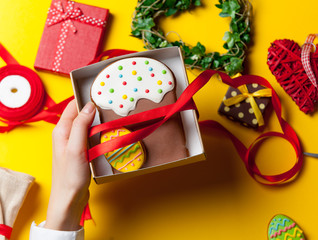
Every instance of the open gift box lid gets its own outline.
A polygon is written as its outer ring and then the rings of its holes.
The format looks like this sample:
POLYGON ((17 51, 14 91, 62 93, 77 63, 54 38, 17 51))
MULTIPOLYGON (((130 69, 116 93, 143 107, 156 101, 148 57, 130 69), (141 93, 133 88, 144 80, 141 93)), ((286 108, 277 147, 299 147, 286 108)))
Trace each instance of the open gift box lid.
MULTIPOLYGON (((188 81, 184 65, 181 50, 177 47, 170 47, 172 48, 167 48, 141 52, 116 57, 75 70, 70 73, 75 97, 79 112, 87 102, 91 101, 90 96, 90 88, 96 77, 105 67, 114 62, 121 59, 131 57, 148 57, 160 61, 166 65, 171 69, 175 76, 177 83, 176 95, 179 97, 188 85, 188 81)), ((136 171, 114 174, 110 165, 104 156, 100 156, 93 160, 90 164, 93 177, 97 184, 104 183, 139 175, 153 172, 178 166, 184 165, 198 161, 205 160, 205 156, 201 137, 198 125, 196 114, 194 110, 187 110, 180 113, 184 130, 186 140, 186 144, 189 154, 188 158, 180 159, 167 163, 140 169, 136 171)), ((98 133, 89 139, 89 145, 92 147, 100 143, 100 137, 98 133)), ((97 112, 92 126, 100 124, 99 114, 97 112)), ((160 132, 160 129, 155 130, 160 132)))

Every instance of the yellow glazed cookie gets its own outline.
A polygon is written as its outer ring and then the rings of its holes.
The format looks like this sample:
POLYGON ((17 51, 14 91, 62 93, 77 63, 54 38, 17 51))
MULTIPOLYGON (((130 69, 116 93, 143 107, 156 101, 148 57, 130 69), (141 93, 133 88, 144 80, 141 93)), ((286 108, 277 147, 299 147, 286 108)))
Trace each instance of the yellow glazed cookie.
MULTIPOLYGON (((119 171, 124 172, 128 172, 138 170, 143 164, 145 160, 145 152, 142 145, 140 141, 132 144, 105 154, 107 160, 112 166, 114 168, 119 171)), ((101 136, 101 143, 109 141, 113 139, 130 133, 129 129, 124 128, 120 128, 105 133, 103 132, 101 136)))

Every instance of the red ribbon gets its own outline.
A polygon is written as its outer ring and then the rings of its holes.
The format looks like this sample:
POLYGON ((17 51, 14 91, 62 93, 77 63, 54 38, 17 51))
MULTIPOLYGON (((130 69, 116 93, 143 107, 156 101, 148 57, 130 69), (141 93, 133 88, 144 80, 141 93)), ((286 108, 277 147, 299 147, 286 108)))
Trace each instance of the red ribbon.
POLYGON ((87 220, 93 220, 92 216, 91 215, 90 208, 89 210, 89 205, 88 202, 84 208, 81 218, 80 223, 81 226, 84 226, 84 222, 87 220))
POLYGON ((232 140, 234 145, 245 165, 249 174, 258 182, 271 185, 283 183, 292 179, 300 170, 303 162, 302 149, 298 138, 292 127, 281 117, 281 105, 278 96, 268 81, 263 78, 258 76, 246 75, 234 79, 233 81, 227 74, 212 70, 206 70, 199 75, 185 90, 174 104, 155 109, 134 115, 129 116, 95 126, 90 129, 89 137, 101 131, 108 131, 119 127, 141 122, 157 119, 157 122, 131 133, 94 146, 88 151, 89 161, 91 161, 98 156, 141 140, 150 134, 163 124, 173 115, 178 112, 189 109, 196 109, 191 97, 202 88, 210 79, 214 74, 218 74, 222 78, 223 82, 235 88, 239 87, 240 85, 256 83, 272 89, 272 104, 280 124, 283 133, 277 132, 268 132, 261 135, 247 148, 234 136, 221 125, 213 121, 207 121, 201 122, 201 126, 208 126, 214 129, 219 129, 232 140), (297 160, 294 166, 289 170, 281 174, 273 175, 263 175, 256 165, 255 160, 255 151, 264 139, 269 137, 280 137, 285 139, 292 145, 296 152, 297 160))
POLYGON ((5 238, 10 239, 12 231, 12 228, 9 226, 2 224, 0 224, 0 235, 4 236, 5 238))
POLYGON ((12 75, 17 75, 21 76, 26 79, 29 83, 31 87, 31 94, 29 99, 26 104, 18 108, 10 108, 4 105, 0 101, 0 121, 6 124, 8 126, 0 126, 0 133, 7 132, 20 125, 24 124, 43 120, 50 123, 56 124, 60 120, 60 116, 67 104, 75 97, 71 97, 57 104, 55 103, 45 91, 44 87, 41 80, 37 74, 32 70, 24 66, 18 64, 18 63, 8 51, 0 44, 0 55, 8 65, 0 68, 0 82, 6 77, 12 75))

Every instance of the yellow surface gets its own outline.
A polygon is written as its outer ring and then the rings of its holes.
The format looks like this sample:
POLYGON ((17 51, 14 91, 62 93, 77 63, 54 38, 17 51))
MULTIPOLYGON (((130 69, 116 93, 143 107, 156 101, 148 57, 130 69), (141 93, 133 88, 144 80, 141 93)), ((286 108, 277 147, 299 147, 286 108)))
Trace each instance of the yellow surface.
MULTIPOLYGON (((86 223, 86 239, 123 239, 127 240, 158 239, 202 239, 242 239, 247 240, 266 239, 268 223, 275 214, 282 213, 292 217, 303 229, 308 239, 318 239, 317 225, 318 199, 317 177, 318 161, 307 157, 302 172, 294 182, 280 187, 268 187, 255 182, 247 173, 241 161, 229 141, 216 133, 203 133, 203 139, 208 157, 206 161, 128 180, 101 185, 92 184, 90 205, 96 226, 91 222, 86 223)), ((286 38, 293 39, 301 44, 309 33, 317 33, 317 10, 318 4, 317 0, 299 1, 253 0, 254 12, 253 44, 250 48, 246 68, 248 73, 260 75, 268 79, 272 84, 281 98, 284 116, 295 129, 299 135, 306 151, 318 152, 317 141, 317 112, 311 116, 300 112, 290 98, 277 83, 266 65, 267 49, 275 39, 286 38)), ((48 123, 40 122, 21 127, 7 134, 0 134, 0 166, 27 173, 36 177, 36 183, 32 188, 18 217, 14 229, 12 239, 28 239, 30 223, 34 220, 38 223, 45 219, 50 190, 51 160, 51 133, 54 126, 48 123)), ((50 0, 0 0, 0 40, 20 63, 32 68, 50 3, 50 0)), ((185 42, 194 44, 199 40, 206 46, 208 51, 221 50, 223 43, 221 39, 228 26, 228 20, 218 17, 219 10, 213 6, 217 1, 202 0, 205 6, 175 18, 165 19, 160 21, 165 31, 177 31, 185 42)), ((80 2, 111 9, 111 18, 108 24, 104 49, 120 48, 143 51, 142 41, 130 37, 130 24, 136 1, 132 0, 110 1, 100 0, 81 0, 80 2)), ((245 143, 250 143, 259 133, 240 126, 218 115, 217 109, 227 87, 215 81, 202 90, 195 98, 201 114, 201 119, 217 119, 245 143)), ((287 168, 294 160, 294 154, 290 146, 282 140, 272 139, 261 149, 258 159, 267 172, 277 172, 287 168)), ((70 79, 48 73, 38 72, 50 96, 57 102, 73 94, 70 79)), ((279 130, 276 118, 272 115, 266 129, 279 130)), ((199 72, 188 72, 191 81, 199 72)), ((177 35, 171 34, 168 38, 175 39, 177 35)))

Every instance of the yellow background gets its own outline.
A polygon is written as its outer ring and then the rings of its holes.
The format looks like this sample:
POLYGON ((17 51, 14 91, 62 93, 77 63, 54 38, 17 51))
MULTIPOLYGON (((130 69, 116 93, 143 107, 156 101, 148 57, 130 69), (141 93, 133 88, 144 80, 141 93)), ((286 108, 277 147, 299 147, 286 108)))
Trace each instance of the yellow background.
MULTIPOLYGON (((250 240, 267 238, 267 226, 270 220, 275 214, 282 213, 292 217, 303 229, 308 239, 317 239, 318 190, 317 185, 318 160, 306 157, 302 171, 294 182, 282 186, 270 187, 259 184, 250 177, 229 141, 216 133, 203 133, 204 145, 208 156, 207 161, 118 182, 101 185, 91 184, 91 209, 96 225, 90 221, 86 225, 85 239, 139 240, 144 239, 187 239, 239 239, 250 240)), ((279 0, 253 0, 254 11, 252 43, 246 63, 246 73, 263 76, 270 81, 281 98, 284 118, 291 124, 299 135, 305 151, 318 152, 317 139, 317 128, 318 114, 306 115, 300 111, 296 105, 278 84, 268 69, 266 62, 268 46, 276 39, 288 38, 302 44, 309 33, 317 33, 317 12, 318 2, 314 0, 301 1, 279 0)), ((12 239, 28 239, 30 223, 34 220, 39 223, 45 219, 51 184, 51 133, 54 127, 51 123, 40 122, 17 128, 9 133, 0 135, 0 166, 27 173, 36 177, 36 183, 32 188, 18 216, 14 229, 12 239)), ((21 64, 32 68, 45 22, 47 11, 50 4, 50 0, 0 0, 0 40, 21 64)), ((217 14, 221 11, 214 6, 218 1, 203 0, 204 6, 174 18, 163 19, 159 22, 165 31, 177 31, 184 41, 193 45, 199 40, 210 51, 222 51, 222 36, 228 28, 229 20, 220 18, 217 14)), ((119 48, 142 51, 143 46, 141 41, 130 36, 131 17, 136 4, 135 0, 108 1, 104 0, 80 0, 80 2, 110 9, 111 17, 107 27, 104 49, 119 48)), ((218 120, 247 145, 260 133, 236 124, 217 114, 217 109, 226 91, 227 87, 219 82, 213 81, 196 95, 195 99, 201 114, 201 120, 208 119, 218 120)), ((278 139, 270 139, 262 148, 258 156, 259 164, 268 172, 278 172, 291 166, 295 158, 294 153, 288 143, 278 139)), ((48 73, 38 72, 50 96, 58 102, 73 94, 70 79, 48 73)), ((271 114, 266 130, 280 130, 275 115, 271 114)), ((199 72, 188 72, 189 79, 193 80, 199 72)), ((171 34, 169 39, 177 39, 176 35, 171 34)))

